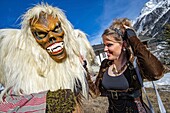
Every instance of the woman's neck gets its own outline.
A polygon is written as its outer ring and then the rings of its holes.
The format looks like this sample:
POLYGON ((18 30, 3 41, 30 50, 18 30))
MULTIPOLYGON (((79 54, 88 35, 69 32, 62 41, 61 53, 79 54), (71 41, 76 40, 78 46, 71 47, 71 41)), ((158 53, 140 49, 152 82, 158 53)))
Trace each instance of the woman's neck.
POLYGON ((111 66, 110 66, 108 70, 108 74, 111 76, 119 76, 120 75, 126 70, 127 66, 126 63, 127 65, 126 61, 127 63, 127 59, 126 52, 122 52, 119 58, 118 59, 113 61, 111 66))
POLYGON ((127 61, 127 57, 126 52, 122 52, 119 58, 118 59, 113 61, 113 65, 115 65, 116 69, 116 70, 120 70, 126 63, 127 61))

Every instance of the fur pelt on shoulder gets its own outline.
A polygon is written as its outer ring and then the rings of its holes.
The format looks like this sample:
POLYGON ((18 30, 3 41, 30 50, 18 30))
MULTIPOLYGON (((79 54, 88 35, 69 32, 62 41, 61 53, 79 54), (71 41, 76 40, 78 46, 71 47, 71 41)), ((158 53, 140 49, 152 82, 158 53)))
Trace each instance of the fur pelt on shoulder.
POLYGON ((80 53, 83 57, 85 61, 86 60, 87 61, 87 65, 88 71, 94 73, 92 72, 97 72, 98 70, 98 69, 96 70, 93 68, 98 67, 99 67, 96 59, 96 56, 92 47, 90 43, 87 38, 87 35, 82 31, 78 29, 75 29, 74 31, 77 38, 78 43, 80 47, 80 53))
MULTIPOLYGON (((2 94, 5 94, 9 88, 13 88, 14 93, 19 95, 26 94, 35 93, 48 90, 54 91, 60 89, 70 89, 74 91, 76 85, 75 84, 80 82, 82 87, 82 93, 86 98, 88 94, 86 79, 86 73, 79 59, 80 52, 80 45, 78 43, 77 37, 75 34, 74 29, 70 22, 67 19, 62 10, 56 7, 53 7, 47 4, 39 4, 30 9, 22 16, 23 18, 22 25, 21 29, 1 29, 0 32, 0 82, 6 87, 2 94), (53 60, 44 49, 41 48, 35 40, 30 30, 29 21, 32 18, 39 15, 41 11, 42 11, 48 14, 52 14, 55 18, 57 16, 61 22, 61 26, 65 33, 64 37, 65 47, 67 54, 66 60, 61 63, 58 63, 53 60), (79 82, 76 81, 79 80, 79 82)), ((88 53, 92 48, 82 47, 83 51, 88 53)), ((89 62, 93 60, 94 57, 86 58, 89 62)), ((92 56, 94 55, 92 52, 92 56)))

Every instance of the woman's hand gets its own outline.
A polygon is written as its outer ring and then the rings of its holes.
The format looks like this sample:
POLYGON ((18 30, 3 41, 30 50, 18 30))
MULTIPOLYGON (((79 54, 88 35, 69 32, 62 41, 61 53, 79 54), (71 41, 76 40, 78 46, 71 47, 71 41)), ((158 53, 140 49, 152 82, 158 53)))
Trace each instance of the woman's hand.
POLYGON ((131 38, 130 37, 136 36, 137 38, 136 32, 131 28, 125 25, 122 26, 126 29, 125 30, 123 40, 127 40, 131 38))

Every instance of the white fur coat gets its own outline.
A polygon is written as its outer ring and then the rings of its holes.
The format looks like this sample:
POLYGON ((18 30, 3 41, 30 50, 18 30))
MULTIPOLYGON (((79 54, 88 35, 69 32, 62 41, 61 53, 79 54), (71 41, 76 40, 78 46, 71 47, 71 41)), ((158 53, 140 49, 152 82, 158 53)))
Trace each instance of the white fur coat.
MULTIPOLYGON (((23 16, 22 26, 21 29, 1 29, 0 32, 0 82, 5 86, 5 90, 2 92, 1 96, 6 93, 9 88, 13 88, 13 92, 18 95, 26 94, 35 93, 48 90, 52 90, 53 91, 61 88, 64 89, 70 89, 74 91, 76 81, 79 80, 81 84, 82 88, 82 93, 86 98, 88 94, 88 89, 85 76, 86 76, 86 73, 79 58, 81 51, 91 51, 92 53, 87 59, 88 63, 93 62, 94 54, 92 48, 82 47, 78 43, 79 40, 75 33, 73 28, 69 21, 66 18, 64 14, 60 9, 50 6, 46 4, 42 4, 34 7, 26 12, 23 16), (47 52, 38 45, 31 33, 29 23, 29 19, 40 13, 42 11, 51 14, 58 17, 61 22, 63 31, 64 30, 65 33, 64 37, 65 47, 68 55, 65 61, 61 63, 57 63, 49 56, 47 52)), ((86 43, 83 40, 82 43, 86 43)))

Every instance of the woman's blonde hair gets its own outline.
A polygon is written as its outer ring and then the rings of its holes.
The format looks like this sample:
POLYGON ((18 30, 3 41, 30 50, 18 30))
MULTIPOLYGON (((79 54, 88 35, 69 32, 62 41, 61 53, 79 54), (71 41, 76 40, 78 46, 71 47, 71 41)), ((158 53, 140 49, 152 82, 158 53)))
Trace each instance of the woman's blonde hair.
POLYGON ((124 25, 129 27, 132 28, 132 23, 130 19, 126 18, 121 18, 117 19, 113 20, 113 21, 110 27, 109 28, 113 29, 117 28, 118 29, 122 29, 120 30, 124 29, 124 25))
POLYGON ((107 28, 102 35, 103 38, 104 35, 107 36, 107 40, 108 40, 112 41, 113 39, 113 38, 118 42, 122 42, 123 40, 122 41, 122 36, 115 30, 117 29, 113 29, 107 28))
MULTIPOLYGON (((121 42, 123 41, 122 37, 123 39, 124 29, 125 31, 124 25, 129 27, 132 28, 132 24, 130 20, 127 18, 119 18, 121 19, 117 19, 113 20, 113 21, 110 27, 106 29, 105 30, 102 35, 102 38, 105 34, 107 36, 112 35, 116 41, 121 42)), ((112 38, 111 37, 107 37, 107 40, 112 40, 112 38)))

